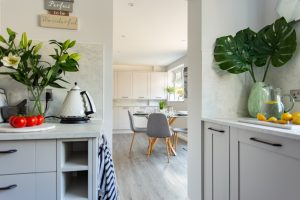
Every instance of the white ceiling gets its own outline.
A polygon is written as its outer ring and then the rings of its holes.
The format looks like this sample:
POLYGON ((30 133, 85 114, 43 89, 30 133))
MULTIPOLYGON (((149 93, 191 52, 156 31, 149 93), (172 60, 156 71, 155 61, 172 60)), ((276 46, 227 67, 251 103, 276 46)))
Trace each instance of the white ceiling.
POLYGON ((114 13, 113 26, 114 30, 113 37, 113 64, 118 65, 132 65, 155 66, 166 66, 186 54, 187 48, 187 0, 114 0, 114 13))

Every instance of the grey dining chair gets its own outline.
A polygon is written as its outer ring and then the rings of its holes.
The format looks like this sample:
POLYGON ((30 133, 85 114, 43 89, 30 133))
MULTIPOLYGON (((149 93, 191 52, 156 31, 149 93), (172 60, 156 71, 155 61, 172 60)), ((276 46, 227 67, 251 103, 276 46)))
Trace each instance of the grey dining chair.
POLYGON ((178 133, 182 133, 186 134, 188 133, 188 129, 186 128, 174 128, 176 127, 172 128, 173 134, 174 132, 173 139, 174 148, 175 150, 177 149, 178 139, 178 133))
POLYGON ((130 122, 130 127, 133 132, 133 135, 130 147, 129 154, 130 155, 132 150, 133 144, 135 137, 136 133, 146 133, 147 129, 145 126, 145 128, 143 127, 144 128, 140 127, 136 127, 134 123, 133 115, 128 109, 128 113, 130 122))
POLYGON ((165 114, 161 113, 153 113, 149 115, 147 126, 147 132, 146 132, 149 137, 149 145, 147 153, 147 159, 149 159, 149 158, 152 153, 154 146, 157 141, 158 138, 163 138, 165 139, 166 147, 168 158, 168 163, 170 156, 171 152, 175 153, 175 152, 172 146, 171 139, 172 135, 172 131, 170 130, 168 120, 165 114))

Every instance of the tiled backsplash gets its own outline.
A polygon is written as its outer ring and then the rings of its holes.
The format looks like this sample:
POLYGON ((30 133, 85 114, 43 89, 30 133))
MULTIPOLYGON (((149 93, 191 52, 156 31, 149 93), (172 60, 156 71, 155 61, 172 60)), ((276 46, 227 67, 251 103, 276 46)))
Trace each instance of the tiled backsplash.
MULTIPOLYGON (((92 97, 95 103, 97 111, 94 117, 98 119, 103 119, 103 49, 102 45, 96 44, 87 44, 77 43, 75 47, 71 51, 78 52, 81 56, 81 60, 80 58, 79 65, 80 69, 79 72, 75 72, 66 73, 65 79, 72 84, 63 83, 61 84, 67 88, 65 89, 60 89, 52 88, 53 96, 54 100, 50 102, 48 111, 46 115, 54 115, 58 116, 60 112, 62 105, 64 99, 68 91, 73 85, 76 81, 82 90, 87 90, 92 97)), ((10 105, 14 105, 18 103, 23 99, 27 98, 28 94, 26 87, 7 76, 0 75, 0 88, 4 88, 6 91, 8 99, 10 105)), ((46 42, 44 44, 42 51, 42 55, 46 55, 45 60, 51 61, 51 58, 47 56, 53 53, 53 47, 46 42)))

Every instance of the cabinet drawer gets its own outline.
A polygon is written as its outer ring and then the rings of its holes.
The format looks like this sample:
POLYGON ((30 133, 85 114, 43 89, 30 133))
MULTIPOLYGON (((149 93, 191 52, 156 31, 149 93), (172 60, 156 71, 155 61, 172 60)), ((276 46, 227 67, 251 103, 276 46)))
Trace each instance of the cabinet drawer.
POLYGON ((228 134, 229 132, 229 126, 222 125, 214 123, 209 122, 205 122, 204 128, 206 132, 214 134, 228 134))
POLYGON ((0 194, 0 199, 3 200, 20 200, 18 199, 34 200, 35 198, 35 175, 33 174, 22 174, 18 175, 8 175, 0 176, 0 189, 1 187, 0 194))
POLYGON ((34 172, 35 170, 35 142, 33 141, 2 141, 4 142, 0 142, 0 174, 6 174, 27 173, 34 172))
POLYGON ((234 127, 231 131, 238 134, 238 139, 240 143, 242 143, 254 146, 284 155, 290 156, 295 158, 300 159, 300 141, 286 138, 278 136, 262 133, 245 130, 239 129, 234 127))
POLYGON ((0 175, 11 174, 24 173, 41 172, 45 172, 56 171, 56 140, 39 140, 35 141, 4 141, 0 142, 0 175))

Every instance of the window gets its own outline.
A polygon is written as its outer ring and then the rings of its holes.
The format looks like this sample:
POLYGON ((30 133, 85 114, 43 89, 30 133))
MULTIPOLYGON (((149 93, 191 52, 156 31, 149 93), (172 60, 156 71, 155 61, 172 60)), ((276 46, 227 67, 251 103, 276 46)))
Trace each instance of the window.
POLYGON ((185 88, 184 79, 184 64, 181 64, 173 70, 169 71, 169 80, 170 80, 168 85, 169 87, 168 96, 168 100, 171 101, 184 101, 184 92, 185 88), (175 93, 174 91, 175 88, 175 93), (173 91, 172 89, 173 87, 173 91))

